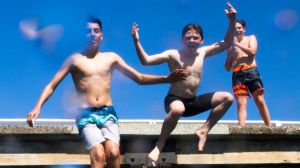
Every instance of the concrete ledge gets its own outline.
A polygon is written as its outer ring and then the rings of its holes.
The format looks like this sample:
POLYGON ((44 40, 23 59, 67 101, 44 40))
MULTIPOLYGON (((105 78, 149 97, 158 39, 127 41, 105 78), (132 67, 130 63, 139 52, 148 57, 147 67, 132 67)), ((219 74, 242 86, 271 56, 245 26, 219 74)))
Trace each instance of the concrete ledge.
MULTIPOLYGON (((11 120, 5 120, 4 122, 2 118, 2 122, 0 119, 0 135, 3 134, 79 134, 74 120, 59 120, 55 122, 55 120, 37 120, 36 124, 33 128, 28 126, 25 119, 22 119, 17 121, 11 120)), ((282 126, 283 125, 289 125, 280 123, 281 126, 276 126, 269 128, 263 126, 263 123, 257 122, 248 124, 249 126, 242 128, 238 126, 236 122, 228 122, 224 121, 218 123, 210 132, 210 134, 221 135, 231 134, 232 135, 260 134, 272 134, 295 135, 300 135, 300 122, 296 124, 295 121, 292 126, 282 126)), ((135 120, 137 121, 130 120, 128 121, 124 120, 120 120, 119 127, 120 125, 120 134, 125 135, 159 135, 162 125, 162 120, 135 120)), ((179 123, 175 129, 172 133, 172 135, 192 135, 194 131, 200 128, 204 122, 203 120, 195 121, 184 120, 179 122, 179 123)))
POLYGON ((231 126, 229 129, 230 134, 243 135, 251 134, 260 135, 272 134, 283 135, 300 135, 300 127, 296 126, 284 126, 272 127, 270 128, 261 126, 261 127, 248 126, 244 128, 242 128, 238 126, 231 126))
MULTIPOLYGON (((79 134, 74 120, 64 120, 55 122, 54 120, 46 121, 48 120, 37 120, 34 127, 29 127, 24 119, 16 121, 12 121, 6 120, 6 122, 0 120, 0 134, 79 134)), ((139 120, 134 121, 130 120, 128 121, 120 120, 119 126, 120 128, 120 134, 125 135, 159 135, 162 125, 162 120, 147 120, 149 121, 143 120, 139 121, 139 120)), ((177 135, 184 135, 193 134, 195 130, 199 129, 204 122, 205 121, 195 121, 191 122, 187 121, 181 121, 173 132, 172 134, 177 135)), ((229 133, 227 124, 218 124, 211 130, 210 134, 227 134, 229 133)))
MULTIPOLYGON (((162 157, 171 156, 171 158, 161 158, 161 162, 172 160, 170 164, 182 165, 184 167, 199 165, 226 165, 230 167, 241 165, 284 165, 288 167, 292 165, 300 165, 300 125, 296 122, 289 124, 280 123, 281 126, 276 126, 269 128, 265 127, 260 123, 252 123, 248 126, 244 128, 237 127, 237 122, 222 121, 213 128, 210 133, 205 147, 205 151, 200 154, 197 150, 198 138, 194 135, 194 131, 200 127, 205 121, 180 121, 178 125, 168 140, 162 157), (171 152, 174 153, 174 157, 167 154, 171 152)), ((33 128, 27 126, 25 119, 16 121, 0 120, 0 167, 28 166, 53 165, 89 165, 90 163, 88 152, 84 148, 75 125, 74 120, 63 120, 58 121, 54 120, 38 120, 33 128)), ((162 125, 162 120, 136 120, 124 121, 120 120, 121 146, 121 159, 122 165, 145 163, 147 154, 155 145, 162 125)))

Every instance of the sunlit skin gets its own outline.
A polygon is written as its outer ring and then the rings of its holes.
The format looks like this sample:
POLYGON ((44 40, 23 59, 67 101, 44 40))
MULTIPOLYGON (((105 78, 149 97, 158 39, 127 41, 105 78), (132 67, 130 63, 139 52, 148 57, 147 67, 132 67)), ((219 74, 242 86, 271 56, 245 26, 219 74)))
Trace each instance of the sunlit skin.
POLYGON ((246 32, 246 28, 243 27, 240 23, 236 23, 235 30, 235 35, 233 44, 227 51, 229 56, 227 62, 226 66, 226 70, 228 71, 232 68, 234 68, 245 64, 250 65, 256 65, 255 56, 257 48, 257 41, 255 36, 254 35, 246 36, 243 34, 246 32))
MULTIPOLYGON (((223 41, 218 42, 207 46, 202 46, 203 40, 199 32, 192 28, 185 32, 182 38, 183 49, 179 50, 175 49, 165 51, 159 54, 148 55, 141 45, 138 32, 139 28, 135 22, 132 27, 132 35, 137 54, 140 60, 143 65, 155 65, 167 62, 170 71, 171 71, 177 68, 184 68, 187 72, 187 76, 186 80, 171 84, 167 94, 175 95, 184 98, 193 98, 196 96, 197 90, 201 82, 204 59, 208 57, 224 51, 232 44, 234 33, 234 25, 236 17, 236 10, 232 7, 230 3, 227 3, 228 8, 225 12, 230 22, 228 29, 223 41)), ((199 151, 203 151, 207 136, 209 131, 223 115, 232 103, 233 97, 230 93, 224 92, 214 92, 212 97, 208 94, 201 95, 201 101, 211 104, 212 108, 211 112, 207 120, 203 126, 194 133, 199 138, 198 149, 199 151)), ((184 104, 180 100, 175 100, 169 106, 170 110, 165 119, 163 124, 157 145, 154 148, 148 155, 149 159, 155 162, 159 159, 159 156, 165 145, 167 138, 175 128, 180 117, 181 117, 185 110, 184 104)))
MULTIPOLYGON (((256 67, 256 62, 255 58, 258 44, 257 45, 257 40, 255 35, 251 35, 247 36, 245 35, 246 29, 241 23, 237 22, 235 25, 235 35, 233 45, 228 49, 227 53, 227 57, 226 61, 225 66, 226 71, 230 71, 231 69, 245 65, 254 66, 256 67)), ((258 108, 261 116, 266 126, 271 126, 270 114, 264 98, 263 91, 257 91, 252 94, 256 105, 258 108)), ((246 108, 247 104, 247 97, 243 96, 236 96, 237 102, 237 111, 238 115, 239 125, 243 127, 246 126, 247 110, 246 108)))
MULTIPOLYGON (((182 69, 176 69, 168 76, 158 76, 142 74, 126 64, 120 56, 113 52, 99 52, 98 49, 103 36, 100 26, 98 23, 87 22, 87 46, 83 52, 73 54, 65 61, 54 77, 48 84, 43 91, 38 101, 32 111, 28 113, 27 121, 32 124, 34 120, 36 120, 39 115, 43 105, 52 94, 60 82, 64 79, 66 75, 70 73, 72 77, 76 92, 80 100, 80 107, 88 107, 107 106, 112 105, 112 101, 110 93, 112 74, 113 70, 118 70, 131 79, 140 84, 148 84, 177 82, 186 78, 186 72, 182 69)), ((119 154, 120 156, 119 145, 111 140, 107 140, 101 144, 97 144, 90 149, 91 165, 92 168, 103 168, 106 162, 107 166, 111 168, 119 168, 120 166, 119 154)))

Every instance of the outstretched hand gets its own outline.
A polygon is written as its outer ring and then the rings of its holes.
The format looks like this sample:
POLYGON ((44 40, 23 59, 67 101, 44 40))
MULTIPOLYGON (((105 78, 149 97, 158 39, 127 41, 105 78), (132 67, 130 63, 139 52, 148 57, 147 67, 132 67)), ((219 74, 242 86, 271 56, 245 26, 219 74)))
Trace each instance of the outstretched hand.
POLYGON ((232 6, 230 2, 227 2, 226 5, 228 6, 228 10, 226 9, 224 10, 226 15, 227 15, 227 16, 231 21, 235 21, 236 19, 237 12, 235 8, 232 6))
POLYGON ((32 127, 34 126, 34 122, 37 118, 39 115, 40 111, 38 110, 34 110, 30 112, 29 112, 27 116, 27 122, 31 128, 32 127))
POLYGON ((139 28, 137 23, 133 23, 132 28, 132 29, 131 33, 134 41, 138 41, 139 40, 139 36, 138 32, 139 28))
POLYGON ((178 69, 180 68, 176 69, 173 71, 171 73, 168 77, 168 81, 171 83, 173 83, 184 80, 187 78, 187 71, 184 69, 182 68, 178 69))

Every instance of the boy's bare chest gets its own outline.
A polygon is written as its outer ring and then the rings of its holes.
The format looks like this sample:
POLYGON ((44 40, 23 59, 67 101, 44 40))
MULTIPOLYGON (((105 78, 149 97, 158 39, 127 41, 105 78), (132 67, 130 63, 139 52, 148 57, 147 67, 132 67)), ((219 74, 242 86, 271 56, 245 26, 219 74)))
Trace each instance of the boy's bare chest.
POLYGON ((81 73, 82 74, 89 75, 96 74, 100 74, 104 75, 110 73, 113 65, 113 61, 105 59, 98 59, 84 60, 85 59, 78 61, 78 63, 74 65, 74 70, 81 73))
POLYGON ((192 74, 196 73, 196 74, 201 72, 202 70, 203 65, 204 57, 200 56, 198 56, 194 58, 178 59, 175 61, 174 62, 175 65, 178 65, 174 67, 181 68, 182 68, 186 69, 188 73, 192 73, 192 74))

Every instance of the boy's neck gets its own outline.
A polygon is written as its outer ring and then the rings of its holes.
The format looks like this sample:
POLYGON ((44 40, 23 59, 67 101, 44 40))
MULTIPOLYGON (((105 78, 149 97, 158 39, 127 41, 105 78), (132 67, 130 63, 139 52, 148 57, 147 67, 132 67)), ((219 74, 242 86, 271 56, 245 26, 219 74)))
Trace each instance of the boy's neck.
POLYGON ((85 55, 89 58, 93 58, 97 55, 98 51, 98 47, 89 47, 91 48, 86 48, 84 52, 84 56, 85 55))
POLYGON ((239 42, 243 40, 244 36, 244 34, 240 34, 242 35, 238 35, 237 38, 237 39, 239 42))
POLYGON ((192 57, 196 57, 198 55, 197 50, 195 51, 191 51, 190 49, 184 48, 183 51, 184 56, 186 56, 190 58, 192 57))

